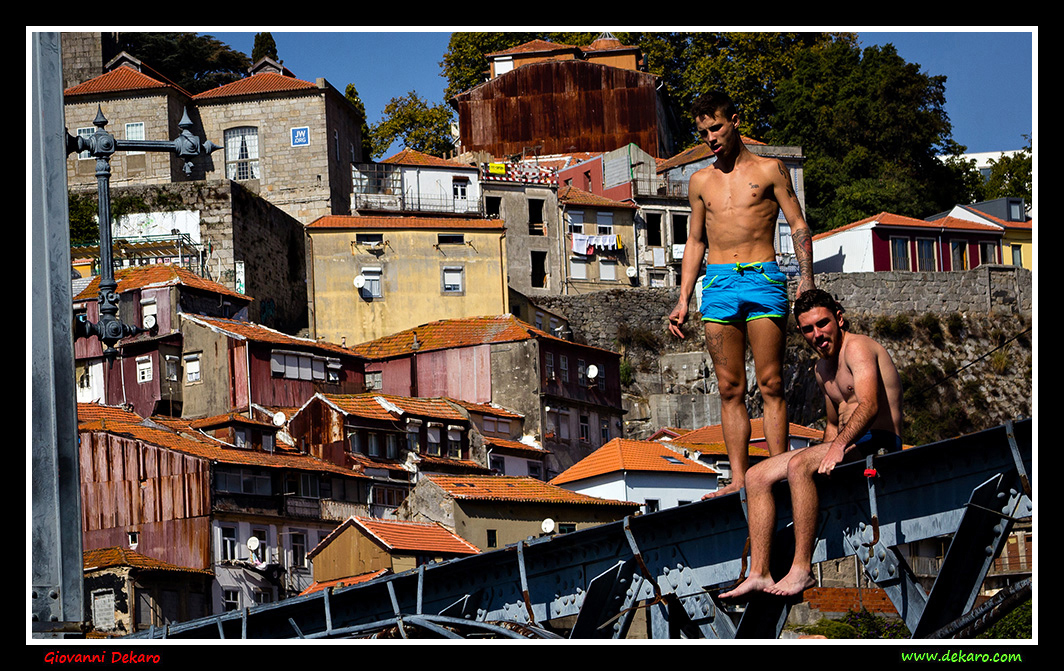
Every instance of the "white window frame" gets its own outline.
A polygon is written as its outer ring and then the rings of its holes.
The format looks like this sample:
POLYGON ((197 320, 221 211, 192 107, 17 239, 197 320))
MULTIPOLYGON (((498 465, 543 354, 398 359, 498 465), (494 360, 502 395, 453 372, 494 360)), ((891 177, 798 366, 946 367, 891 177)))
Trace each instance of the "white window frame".
POLYGON ((599 279, 605 281, 616 281, 618 278, 617 274, 618 262, 613 259, 601 259, 599 263, 599 279))
POLYGON ((136 362, 137 378, 138 384, 143 384, 151 382, 153 378, 153 364, 150 356, 136 357, 136 362))
MULTIPOLYGON (((126 122, 124 130, 126 140, 146 140, 145 122, 126 122)), ((143 154, 143 151, 135 150, 125 150, 126 156, 139 154, 143 154)))
POLYGON ((597 214, 597 229, 598 235, 613 235, 614 229, 613 217, 614 213, 611 211, 599 211, 597 214))
POLYGON ((240 126, 225 130, 224 139, 226 175, 228 179, 237 181, 244 180, 257 179, 261 178, 259 134, 257 126, 240 126))
POLYGON ((361 274, 365 279, 365 285, 359 289, 360 295, 364 298, 373 298, 371 299, 383 298, 382 277, 383 273, 381 267, 367 267, 361 269, 361 274))
POLYGON ((587 270, 589 263, 587 258, 572 256, 570 259, 570 277, 573 279, 586 280, 588 276, 587 270))
POLYGON ((465 287, 464 266, 444 266, 441 270, 441 290, 443 294, 452 295, 463 295, 465 292, 465 287))
POLYGON ((201 383, 201 363, 199 354, 190 354, 184 356, 185 366, 185 384, 196 384, 201 383))

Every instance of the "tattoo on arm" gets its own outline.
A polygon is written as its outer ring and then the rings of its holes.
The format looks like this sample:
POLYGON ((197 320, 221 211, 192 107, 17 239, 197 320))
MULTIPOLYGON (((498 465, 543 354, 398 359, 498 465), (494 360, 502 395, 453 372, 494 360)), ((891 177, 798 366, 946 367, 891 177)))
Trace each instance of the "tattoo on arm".
POLYGON ((799 266, 800 275, 802 279, 803 284, 807 281, 812 282, 813 272, 812 235, 808 227, 802 227, 792 232, 792 239, 795 256, 799 266))

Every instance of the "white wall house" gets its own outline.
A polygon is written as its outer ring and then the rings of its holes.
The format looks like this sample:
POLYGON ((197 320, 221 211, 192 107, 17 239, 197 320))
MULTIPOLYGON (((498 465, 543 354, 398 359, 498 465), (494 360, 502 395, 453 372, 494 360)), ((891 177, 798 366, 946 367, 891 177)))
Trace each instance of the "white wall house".
POLYGON ((550 483, 581 494, 607 499, 638 502, 647 513, 700 500, 705 493, 717 490, 717 472, 659 443, 615 438, 550 481, 550 483))
POLYGON ((378 163, 353 165, 352 211, 413 212, 439 214, 475 215, 482 213, 481 193, 478 168, 421 153, 410 149, 405 150, 378 163))

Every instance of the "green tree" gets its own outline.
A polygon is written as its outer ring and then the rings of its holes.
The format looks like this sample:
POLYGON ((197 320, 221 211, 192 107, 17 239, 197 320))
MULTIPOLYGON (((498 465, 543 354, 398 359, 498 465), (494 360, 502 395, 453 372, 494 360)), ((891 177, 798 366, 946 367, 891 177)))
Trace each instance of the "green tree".
POLYGON ((951 138, 952 127, 944 110, 946 77, 923 74, 918 65, 905 62, 891 45, 861 50, 845 41, 837 41, 819 49, 799 52, 793 74, 778 83, 774 114, 767 140, 774 144, 800 145, 806 158, 805 169, 807 217, 816 230, 828 230, 883 211, 920 218, 949 208, 963 198, 963 172, 936 157, 958 149, 951 138))
POLYGON ((267 57, 275 61, 280 62, 277 52, 277 46, 275 40, 270 32, 264 32, 255 34, 251 58, 252 63, 256 63, 263 58, 267 57))
POLYGON ((488 80, 489 66, 485 54, 508 49, 538 37, 537 33, 462 32, 453 32, 449 40, 448 47, 441 63, 441 75, 449 82, 444 93, 445 99, 449 99, 467 90, 475 87, 488 80))
POLYGON ((194 94, 244 78, 251 63, 247 55, 232 49, 212 36, 180 32, 139 32, 135 33, 119 33, 119 48, 133 55, 187 91, 194 94))
POLYGON ((454 148, 451 132, 452 110, 445 104, 430 105, 414 91, 410 91, 406 96, 392 98, 384 109, 381 121, 371 127, 370 133, 373 157, 381 157, 395 141, 400 141, 404 147, 441 157, 454 148))
POLYGON ((1024 135, 1027 143, 1023 149, 1011 156, 1003 155, 998 159, 992 159, 990 174, 986 182, 983 200, 987 200, 1006 197, 1022 197, 1029 208, 1032 201, 1032 144, 1030 136, 1024 135))
POLYGON ((345 97, 355 108, 359 113, 362 119, 360 128, 361 140, 361 155, 363 161, 369 162, 374 154, 372 140, 372 132, 368 124, 366 116, 365 106, 359 95, 355 86, 352 82, 345 87, 345 97))

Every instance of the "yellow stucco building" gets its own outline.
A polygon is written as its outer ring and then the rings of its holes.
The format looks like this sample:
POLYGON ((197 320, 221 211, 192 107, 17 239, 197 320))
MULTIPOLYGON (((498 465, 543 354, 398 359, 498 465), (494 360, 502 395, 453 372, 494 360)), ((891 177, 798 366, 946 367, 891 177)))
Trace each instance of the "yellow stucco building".
POLYGON ((495 219, 444 217, 378 216, 330 216, 319 218, 307 226, 309 255, 310 331, 314 337, 351 346, 436 320, 509 313, 504 221, 495 219))

